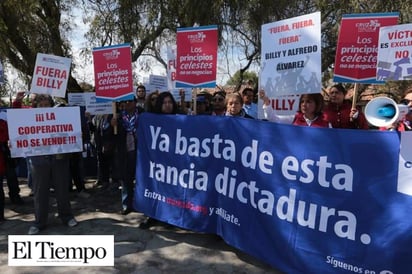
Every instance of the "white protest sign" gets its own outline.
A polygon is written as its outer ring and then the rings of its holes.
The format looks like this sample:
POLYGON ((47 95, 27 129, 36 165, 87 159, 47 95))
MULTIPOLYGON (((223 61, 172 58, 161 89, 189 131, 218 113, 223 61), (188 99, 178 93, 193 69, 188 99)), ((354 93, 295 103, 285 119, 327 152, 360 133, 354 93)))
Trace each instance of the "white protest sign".
POLYGON ((95 92, 88 92, 83 94, 85 100, 86 112, 90 113, 92 115, 96 115, 109 114, 113 113, 112 106, 112 102, 108 101, 104 102, 97 102, 96 100, 96 96, 95 92))
POLYGON ((83 150, 80 116, 80 107, 59 107, 57 108, 38 108, 16 109, 7 109, 8 128, 11 147, 11 157, 20 157, 57 154, 62 153, 79 152, 83 150))
POLYGON ((401 25, 387 26, 379 28, 379 38, 377 60, 377 67, 376 80, 389 81, 412 80, 412 68, 411 64, 412 50, 412 37, 411 32, 412 24, 403 24, 401 25))
POLYGON ((168 86, 169 90, 175 89, 176 85, 176 53, 177 49, 176 45, 173 45, 167 48, 167 72, 168 86))
POLYGON ((261 63, 260 84, 260 88, 263 88, 269 98, 281 95, 289 95, 321 92, 321 28, 320 11, 315 13, 262 25, 262 48, 261 53, 262 59, 261 63))
POLYGON ((48 94, 52 96, 61 97, 65 97, 66 90, 70 72, 71 59, 69 58, 39 53, 37 55, 30 93, 48 94))
POLYGON ((86 105, 84 93, 68 93, 68 104, 72 106, 84 106, 86 105))
POLYGON ((153 87, 156 90, 163 91, 167 91, 168 89, 168 81, 167 76, 153 75, 149 75, 149 86, 153 87))

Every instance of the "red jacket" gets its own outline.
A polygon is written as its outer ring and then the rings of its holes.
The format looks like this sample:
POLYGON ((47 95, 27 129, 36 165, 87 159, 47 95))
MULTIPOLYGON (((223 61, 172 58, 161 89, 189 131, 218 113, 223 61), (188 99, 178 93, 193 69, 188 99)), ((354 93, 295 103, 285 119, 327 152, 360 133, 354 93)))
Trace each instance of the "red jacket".
POLYGON ((12 108, 22 108, 22 101, 20 100, 14 100, 12 103, 12 108))
POLYGON ((338 106, 337 104, 328 102, 330 103, 324 107, 323 111, 325 119, 331 123, 333 128, 338 128, 359 129, 369 129, 369 126, 365 117, 363 113, 358 109, 359 114, 357 119, 350 121, 350 114, 352 107, 352 103, 345 100, 342 105, 338 106))
MULTIPOLYGON (((305 117, 304 117, 303 113, 299 112, 297 112, 295 116, 292 124, 294 125, 305 126, 309 126, 306 121, 305 117)), ((316 120, 312 121, 312 122, 310 126, 313 127, 329 127, 329 122, 324 119, 323 115, 319 116, 318 116, 316 120)))

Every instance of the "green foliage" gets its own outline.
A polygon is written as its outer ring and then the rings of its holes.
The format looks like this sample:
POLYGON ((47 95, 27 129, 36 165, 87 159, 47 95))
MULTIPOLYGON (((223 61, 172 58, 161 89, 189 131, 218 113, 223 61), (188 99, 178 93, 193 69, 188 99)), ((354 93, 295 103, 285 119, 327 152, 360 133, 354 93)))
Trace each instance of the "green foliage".
MULTIPOLYGON (((5 63, 9 64, 24 75, 23 79, 29 85, 34 68, 36 57, 38 52, 62 56, 71 57, 71 51, 67 33, 72 27, 70 16, 70 8, 77 2, 74 0, 45 0, 41 1, 31 0, 4 0, 0 2, 0 38, 0 54, 4 59, 5 63), (66 19, 62 19, 62 13, 67 15, 66 19)), ((68 89, 78 89, 77 81, 70 77, 68 89)))
POLYGON ((257 85, 258 81, 258 75, 253 71, 246 71, 242 73, 239 69, 226 83, 226 85, 237 86, 251 82, 253 87, 254 87, 257 85))
MULTIPOLYGON (((39 52, 68 57, 72 56, 70 35, 76 30, 72 15, 74 7, 82 7, 84 12, 84 21, 91 27, 87 33, 88 46, 82 50, 85 63, 91 63, 91 51, 93 47, 112 45, 122 43, 132 43, 132 60, 148 70, 153 66, 152 62, 140 57, 147 56, 166 67, 166 58, 165 49, 174 44, 177 28, 199 25, 218 25, 219 41, 220 71, 226 71, 230 83, 237 85, 249 77, 248 73, 260 67, 261 35, 261 26, 264 24, 310 13, 320 10, 322 18, 322 61, 323 81, 326 85, 333 76, 333 67, 340 21, 343 14, 355 13, 400 12, 400 23, 412 23, 412 2, 408 0, 378 1, 362 0, 350 0, 346 1, 336 0, 252 0, 248 1, 234 0, 100 0, 1 0, 0 8, 0 58, 18 70, 28 86, 33 72, 36 55, 39 52), (234 67, 237 73, 232 75, 234 67)), ((82 87, 70 76, 68 91, 81 91, 82 87)), ((398 90, 405 89, 404 82, 395 87, 391 86, 384 88, 398 90)), ((72 70, 76 69, 75 63, 72 70)))

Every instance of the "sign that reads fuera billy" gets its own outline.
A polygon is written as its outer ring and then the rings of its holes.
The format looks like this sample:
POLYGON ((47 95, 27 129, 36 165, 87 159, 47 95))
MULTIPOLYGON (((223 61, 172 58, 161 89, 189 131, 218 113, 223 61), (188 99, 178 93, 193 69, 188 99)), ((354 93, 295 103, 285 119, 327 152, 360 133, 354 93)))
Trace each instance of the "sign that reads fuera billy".
POLYGON ((70 73, 71 58, 69 58, 58 56, 40 53, 38 53, 36 59, 35 67, 30 91, 31 93, 48 94, 52 96, 61 97, 65 97, 68 80, 70 73))
POLYGON ((216 87, 217 48, 218 44, 217 26, 204 26, 202 27, 181 28, 177 29, 177 47, 176 70, 176 87, 216 87))

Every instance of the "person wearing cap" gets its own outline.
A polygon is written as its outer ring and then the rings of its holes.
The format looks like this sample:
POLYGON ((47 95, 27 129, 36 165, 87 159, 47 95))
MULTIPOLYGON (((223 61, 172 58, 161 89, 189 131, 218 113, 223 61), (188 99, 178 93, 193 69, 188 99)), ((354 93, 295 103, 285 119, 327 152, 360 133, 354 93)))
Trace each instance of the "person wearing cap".
POLYGON ((340 84, 333 85, 328 91, 329 103, 325 107, 323 111, 325 119, 331 123, 333 128, 360 129, 369 129, 369 126, 365 117, 361 110, 356 108, 352 108, 352 104, 349 100, 345 100, 345 95, 347 94, 347 90, 340 84))
POLYGON ((210 115, 209 106, 210 105, 206 95, 204 94, 200 94, 196 96, 196 109, 195 111, 196 115, 210 115))

